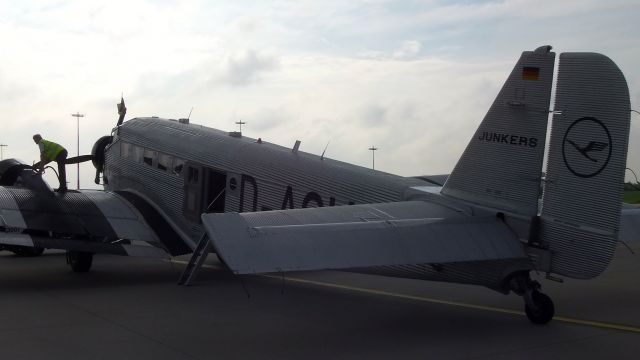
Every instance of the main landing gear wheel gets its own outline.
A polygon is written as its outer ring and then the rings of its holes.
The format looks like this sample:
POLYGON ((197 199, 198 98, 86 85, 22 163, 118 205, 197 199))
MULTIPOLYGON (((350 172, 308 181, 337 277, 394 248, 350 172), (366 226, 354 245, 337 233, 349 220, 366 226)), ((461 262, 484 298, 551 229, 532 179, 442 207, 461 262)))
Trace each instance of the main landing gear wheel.
POLYGON ((536 290, 530 293, 530 295, 525 295, 526 299, 525 306, 525 312, 530 321, 535 324, 546 324, 553 318, 555 311, 553 302, 550 297, 536 290))
POLYGON ((66 254, 67 265, 68 263, 74 272, 84 273, 89 271, 92 265, 93 253, 88 252, 72 251, 68 251, 66 254))
POLYGON ((523 297, 525 304, 525 312, 531 323, 538 324, 546 324, 553 318, 555 311, 554 304, 550 297, 540 292, 541 287, 539 283, 531 279, 529 271, 520 271, 510 275, 508 282, 508 289, 523 297))

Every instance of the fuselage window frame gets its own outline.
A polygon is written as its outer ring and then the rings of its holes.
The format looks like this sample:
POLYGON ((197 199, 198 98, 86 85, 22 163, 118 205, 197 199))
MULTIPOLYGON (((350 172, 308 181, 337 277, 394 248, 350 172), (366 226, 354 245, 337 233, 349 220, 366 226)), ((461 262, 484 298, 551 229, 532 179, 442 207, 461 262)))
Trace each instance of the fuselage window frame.
MULTIPOLYGON (((185 160, 166 153, 161 152, 140 146, 124 141, 120 141, 120 157, 142 164, 144 164, 161 171, 182 178, 183 171, 186 164, 185 160)), ((200 178, 199 169, 195 169, 190 167, 188 172, 184 174, 191 176, 190 180, 197 182, 200 178)))
POLYGON ((157 162, 157 158, 158 156, 157 151, 145 148, 144 150, 143 157, 143 162, 148 165, 153 167, 157 162))
POLYGON ((173 175, 180 177, 185 165, 186 161, 180 158, 175 157, 173 161, 172 167, 172 171, 171 171, 173 175))
POLYGON ((143 163, 144 153, 144 148, 140 146, 134 145, 133 144, 132 155, 132 160, 138 163, 143 163))
POLYGON ((122 158, 131 158, 132 148, 132 144, 131 144, 127 142, 121 141, 120 148, 120 154, 122 158))
POLYGON ((173 156, 164 153, 158 152, 157 163, 156 168, 164 172, 168 172, 172 167, 173 161, 173 156))

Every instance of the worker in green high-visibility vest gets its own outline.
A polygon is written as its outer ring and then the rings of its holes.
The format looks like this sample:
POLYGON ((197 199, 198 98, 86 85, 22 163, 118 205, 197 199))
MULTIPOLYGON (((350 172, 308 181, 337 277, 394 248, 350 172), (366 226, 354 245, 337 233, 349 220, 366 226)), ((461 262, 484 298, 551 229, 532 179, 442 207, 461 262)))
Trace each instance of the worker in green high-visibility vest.
POLYGON ((34 142, 39 146, 40 154, 40 161, 37 166, 39 171, 44 171, 44 165, 52 161, 56 162, 58 167, 59 187, 56 191, 62 192, 67 191, 65 163, 68 153, 66 149, 57 143, 43 139, 40 134, 35 134, 33 137, 34 142))

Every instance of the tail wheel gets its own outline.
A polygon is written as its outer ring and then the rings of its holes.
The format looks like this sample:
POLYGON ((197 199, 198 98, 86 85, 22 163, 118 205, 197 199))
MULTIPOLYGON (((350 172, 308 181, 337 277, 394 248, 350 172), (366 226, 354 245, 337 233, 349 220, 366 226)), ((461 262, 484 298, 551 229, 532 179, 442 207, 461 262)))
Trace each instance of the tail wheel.
POLYGON ((87 252, 72 251, 68 251, 66 254, 67 264, 69 264, 71 268, 74 272, 78 272, 83 273, 89 271, 92 265, 93 253, 87 252))
POLYGON ((527 303, 525 305, 525 312, 530 321, 535 324, 545 324, 549 322, 553 317, 555 313, 555 308, 553 302, 550 297, 538 291, 533 291, 531 294, 531 304, 527 303))

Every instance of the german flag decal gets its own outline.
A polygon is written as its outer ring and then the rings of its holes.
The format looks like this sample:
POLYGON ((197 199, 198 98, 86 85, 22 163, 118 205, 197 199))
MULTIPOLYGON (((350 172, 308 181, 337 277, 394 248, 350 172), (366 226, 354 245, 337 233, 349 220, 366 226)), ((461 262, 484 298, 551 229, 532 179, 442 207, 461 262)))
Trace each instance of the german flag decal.
POLYGON ((535 81, 539 80, 539 73, 540 69, 537 67, 523 67, 522 75, 522 79, 525 80, 531 80, 535 81))

